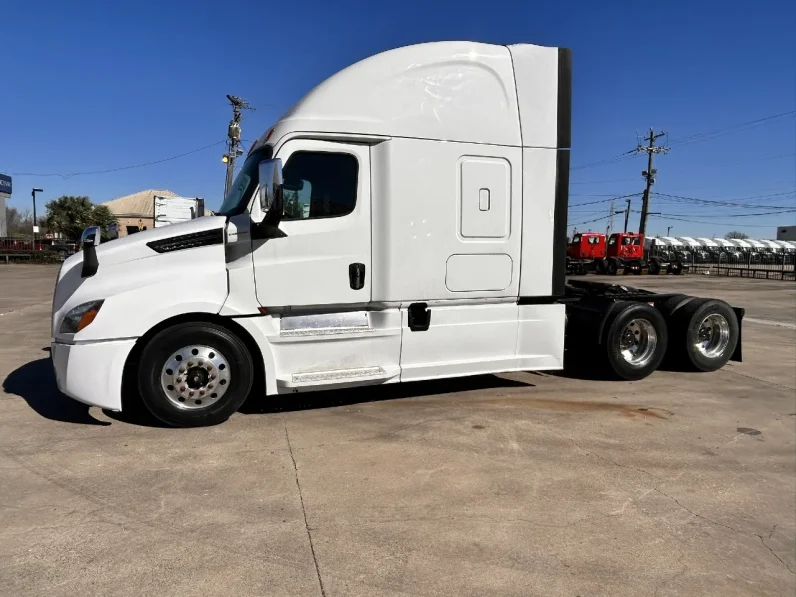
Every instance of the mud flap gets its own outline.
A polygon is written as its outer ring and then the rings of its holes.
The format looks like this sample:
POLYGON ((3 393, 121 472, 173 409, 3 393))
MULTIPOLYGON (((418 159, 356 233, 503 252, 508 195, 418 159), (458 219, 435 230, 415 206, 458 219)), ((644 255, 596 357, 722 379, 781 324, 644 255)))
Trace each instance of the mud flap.
POLYGON ((742 362, 742 321, 745 314, 745 308, 732 307, 737 319, 738 325, 738 339, 735 350, 733 354, 730 358, 731 361, 742 362))

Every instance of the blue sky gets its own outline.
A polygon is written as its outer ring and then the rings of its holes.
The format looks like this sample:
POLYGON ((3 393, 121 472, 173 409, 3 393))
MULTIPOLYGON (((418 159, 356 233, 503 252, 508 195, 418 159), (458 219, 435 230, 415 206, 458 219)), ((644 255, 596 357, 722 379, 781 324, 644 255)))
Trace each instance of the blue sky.
MULTIPOLYGON (((645 160, 641 155, 583 168, 631 150, 649 127, 668 131, 672 151, 657 158, 658 180, 654 191, 671 195, 742 203, 744 207, 711 205, 655 196, 651 210, 670 215, 651 218, 649 233, 660 234, 673 224, 672 235, 721 235, 737 227, 756 237, 773 237, 775 225, 796 223, 796 213, 744 217, 796 205, 796 116, 790 115, 679 144, 675 140, 796 110, 796 3, 786 1, 726 2, 632 2, 450 1, 400 2, 299 0, 282 4, 168 0, 125 3, 43 1, 6 3, 0 15, 2 38, 0 113, 0 172, 54 174, 98 171, 160 160, 223 141, 230 112, 225 93, 245 97, 257 110, 244 116, 244 139, 254 139, 311 87, 341 68, 378 51, 421 41, 464 39, 495 43, 526 42, 572 48, 574 65, 573 164, 569 220, 573 225, 607 215, 610 197, 642 191, 645 160)), ((43 201, 65 194, 86 194, 96 203, 147 188, 169 189, 185 196, 204 196, 212 208, 220 203, 224 179, 223 144, 160 164, 106 173, 66 177, 14 175, 13 207, 29 208, 30 187, 43 187, 43 201)), ((604 229, 606 220, 578 225, 578 229, 604 229)), ((630 228, 637 228, 639 214, 633 213, 630 228)), ((633 209, 640 209, 640 199, 633 198, 633 209)))

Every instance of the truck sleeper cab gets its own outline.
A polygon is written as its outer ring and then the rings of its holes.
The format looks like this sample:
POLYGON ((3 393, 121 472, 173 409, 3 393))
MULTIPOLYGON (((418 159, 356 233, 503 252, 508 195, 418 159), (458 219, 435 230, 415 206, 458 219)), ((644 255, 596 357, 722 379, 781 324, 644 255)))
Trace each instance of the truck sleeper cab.
MULTIPOLYGON (((666 355, 668 318, 692 300, 682 299, 667 313, 649 305, 673 298, 645 294, 575 288, 565 285, 566 218, 570 133, 570 51, 529 45, 499 46, 465 42, 445 42, 411 46, 382 53, 346 68, 312 90, 256 141, 217 214, 103 243, 88 230, 83 251, 63 262, 53 299, 52 356, 59 388, 75 400, 121 411, 123 388, 132 388, 155 417, 175 427, 215 424, 228 418, 254 390, 266 395, 520 370, 563 369, 566 316, 588 319, 573 349, 588 345, 605 357, 605 366, 620 378, 639 379, 654 371, 666 355)), ((699 368, 712 371, 736 354, 740 327, 735 311, 718 302, 682 319, 682 343, 708 347, 699 368)))

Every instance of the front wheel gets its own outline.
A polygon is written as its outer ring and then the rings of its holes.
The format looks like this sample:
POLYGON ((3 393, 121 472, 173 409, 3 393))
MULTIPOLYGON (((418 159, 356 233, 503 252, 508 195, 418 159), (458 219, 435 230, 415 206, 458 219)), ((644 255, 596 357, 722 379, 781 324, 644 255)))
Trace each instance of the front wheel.
POLYGON ((661 270, 661 265, 660 261, 656 258, 652 258, 649 262, 648 271, 650 275, 659 275, 661 270))
POLYGON ((609 275, 617 275, 619 268, 619 262, 616 258, 612 257, 608 259, 606 266, 606 273, 609 275))
POLYGON ((248 396, 254 381, 254 368, 251 356, 244 343, 226 328, 212 323, 196 322, 175 325, 156 334, 142 350, 138 374, 139 389, 143 403, 156 418, 170 426, 189 427, 212 425, 223 422, 238 409, 248 396))

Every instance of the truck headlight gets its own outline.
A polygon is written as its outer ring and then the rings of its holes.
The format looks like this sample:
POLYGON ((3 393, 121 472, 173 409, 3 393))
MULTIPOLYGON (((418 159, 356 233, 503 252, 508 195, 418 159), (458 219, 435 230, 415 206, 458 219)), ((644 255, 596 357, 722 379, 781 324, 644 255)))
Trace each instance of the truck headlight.
POLYGON ((93 322, 97 315, 104 301, 102 300, 96 300, 79 305, 70 310, 66 315, 63 320, 60 327, 60 333, 69 334, 73 334, 79 332, 93 322))

